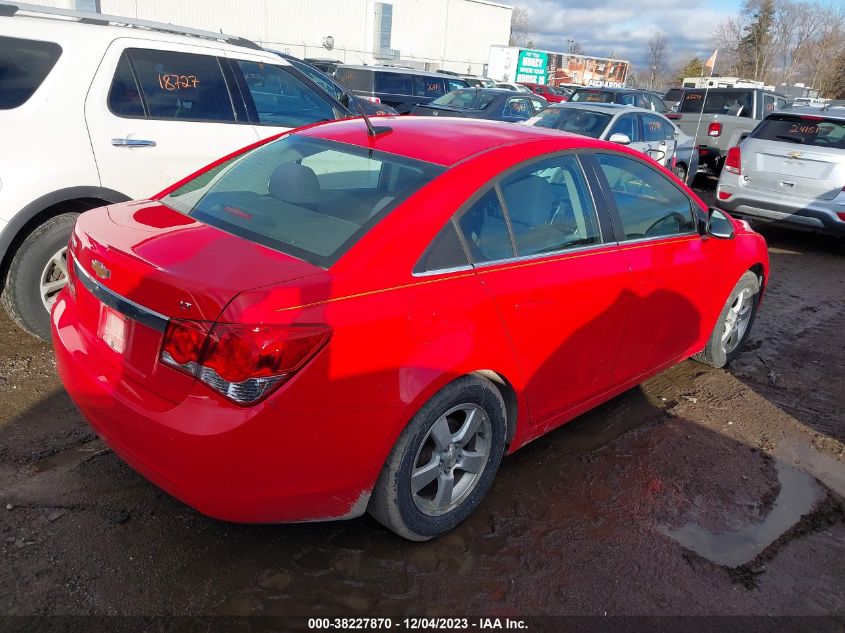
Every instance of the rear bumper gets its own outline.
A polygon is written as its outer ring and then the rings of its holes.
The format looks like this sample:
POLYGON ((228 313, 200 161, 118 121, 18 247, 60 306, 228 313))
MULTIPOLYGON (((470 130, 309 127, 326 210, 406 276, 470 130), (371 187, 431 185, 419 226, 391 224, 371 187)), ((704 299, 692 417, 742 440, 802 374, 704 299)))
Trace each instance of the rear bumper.
MULTIPOLYGON (((52 315, 52 335, 59 376, 75 404, 106 443, 128 464, 159 487, 206 515, 234 522, 269 523, 350 518, 364 513, 372 487, 384 461, 383 446, 373 442, 358 449, 373 416, 390 417, 384 411, 349 411, 342 417, 335 414, 289 415, 279 405, 279 398, 297 379, 256 407, 237 407, 198 383, 179 405, 163 399, 138 384, 113 384, 115 379, 100 375, 96 350, 91 350, 77 328, 75 302, 66 289, 60 294, 52 315)), ((302 411, 304 401, 295 394, 296 404, 302 411)))
POLYGON ((782 225, 794 228, 845 236, 845 222, 836 215, 845 212, 845 199, 840 195, 836 200, 826 201, 803 198, 770 192, 749 189, 741 186, 737 176, 723 174, 717 189, 716 202, 717 206, 737 216, 750 218, 759 221, 782 225), (720 199, 720 195, 731 194, 727 200, 720 199))

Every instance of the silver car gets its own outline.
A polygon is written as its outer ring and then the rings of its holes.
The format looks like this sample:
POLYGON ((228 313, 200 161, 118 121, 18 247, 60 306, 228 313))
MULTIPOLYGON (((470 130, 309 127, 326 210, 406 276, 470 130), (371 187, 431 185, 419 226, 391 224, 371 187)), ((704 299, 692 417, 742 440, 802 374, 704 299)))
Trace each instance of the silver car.
POLYGON ((803 107, 777 111, 767 116, 740 145, 729 150, 717 189, 717 205, 735 215, 794 227, 845 236, 845 107, 821 108, 803 107))
POLYGON ((672 171, 683 181, 690 185, 698 169, 698 153, 695 149, 692 138, 684 133, 667 118, 651 110, 624 105, 605 103, 554 103, 524 124, 555 129, 619 143, 643 152, 672 171))

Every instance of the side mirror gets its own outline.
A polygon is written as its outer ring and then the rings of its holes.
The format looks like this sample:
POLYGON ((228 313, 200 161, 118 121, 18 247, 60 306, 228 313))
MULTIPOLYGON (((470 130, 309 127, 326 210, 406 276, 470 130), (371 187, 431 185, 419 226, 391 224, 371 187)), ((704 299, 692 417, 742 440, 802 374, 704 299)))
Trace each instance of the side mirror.
POLYGON ((710 208, 706 228, 706 234, 713 237, 721 239, 732 239, 735 233, 733 224, 727 215, 720 210, 715 208, 710 208))
POLYGON ((615 133, 610 136, 609 141, 615 143, 623 145, 628 145, 632 142, 628 135, 621 133, 615 133))

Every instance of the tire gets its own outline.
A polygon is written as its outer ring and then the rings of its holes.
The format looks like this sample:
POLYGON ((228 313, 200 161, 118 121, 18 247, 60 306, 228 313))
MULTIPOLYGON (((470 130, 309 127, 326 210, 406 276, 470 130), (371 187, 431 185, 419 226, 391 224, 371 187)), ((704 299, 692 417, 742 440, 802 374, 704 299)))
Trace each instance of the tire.
POLYGON ((707 343, 703 351, 693 356, 694 360, 719 368, 727 367, 740 354, 748 338, 755 319, 760 297, 760 280, 756 274, 747 270, 741 277, 730 294, 707 343), (732 311, 735 315, 732 319, 737 319, 737 309, 742 310, 743 306, 747 307, 747 317, 742 328, 736 327, 733 337, 725 338, 728 334, 728 316, 732 311))
POLYGON ((17 250, 9 266, 1 302, 13 320, 25 331, 48 342, 50 341, 50 312, 41 296, 42 277, 49 281, 50 295, 53 299, 63 284, 54 283, 67 278, 66 269, 62 269, 54 258, 61 255, 66 247, 78 214, 66 213, 51 218, 31 232, 17 250))
POLYGON ((464 376, 452 382, 432 397, 414 416, 397 441, 381 472, 370 500, 368 511, 375 519, 400 536, 413 541, 425 541, 450 531, 472 514, 489 490, 504 453, 506 430, 506 412, 504 402, 498 390, 489 380, 476 376, 464 376), (415 472, 424 476, 425 472, 436 473, 428 484, 413 493, 412 476, 415 472), (436 431, 442 431, 445 424, 449 433, 448 442, 454 449, 441 449, 435 437, 445 438, 436 431), (446 498, 444 481, 449 479, 450 472, 454 483, 448 503, 441 501, 446 498), (479 429, 467 439, 459 436, 472 423, 479 429), (469 411, 473 412, 472 422, 468 425, 469 411), (462 470, 461 464, 471 466, 471 470, 462 470), (486 453, 486 460, 478 456, 486 453))

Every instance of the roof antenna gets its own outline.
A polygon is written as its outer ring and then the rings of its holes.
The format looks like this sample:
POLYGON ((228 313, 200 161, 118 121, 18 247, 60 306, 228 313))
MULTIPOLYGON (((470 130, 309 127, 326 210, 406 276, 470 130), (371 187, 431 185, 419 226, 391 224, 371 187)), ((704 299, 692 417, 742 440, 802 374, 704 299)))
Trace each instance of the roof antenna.
POLYGON ((389 133, 393 131, 391 127, 387 126, 374 126, 365 112, 360 103, 358 97, 350 95, 352 99, 354 99, 356 107, 362 116, 366 124, 368 132, 368 136, 375 138, 379 135, 389 133))

